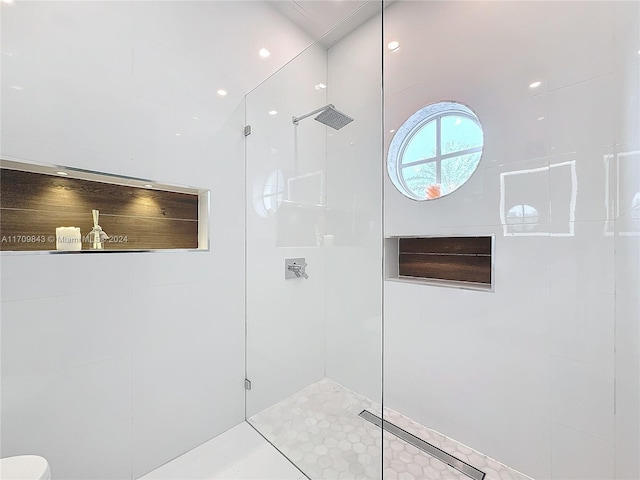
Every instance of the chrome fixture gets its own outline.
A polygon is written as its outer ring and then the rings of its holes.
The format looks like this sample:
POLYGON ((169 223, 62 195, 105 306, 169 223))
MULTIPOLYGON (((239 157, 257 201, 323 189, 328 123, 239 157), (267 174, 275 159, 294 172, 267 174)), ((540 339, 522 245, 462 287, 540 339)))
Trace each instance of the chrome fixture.
POLYGON ((297 278, 301 278, 308 279, 308 276, 306 272, 307 263, 305 262, 305 258, 293 258, 291 259, 285 259, 285 279, 297 278))
POLYGON ((325 125, 337 130, 352 122, 354 119, 336 109, 333 104, 330 104, 299 117, 293 117, 292 119, 294 124, 298 125, 300 121, 313 115, 319 113, 314 119, 325 125))
POLYGON ((364 409, 359 415, 366 420, 430 455, 459 471, 473 480, 484 480, 485 473, 469 464, 414 435, 386 420, 381 419, 380 417, 364 409))

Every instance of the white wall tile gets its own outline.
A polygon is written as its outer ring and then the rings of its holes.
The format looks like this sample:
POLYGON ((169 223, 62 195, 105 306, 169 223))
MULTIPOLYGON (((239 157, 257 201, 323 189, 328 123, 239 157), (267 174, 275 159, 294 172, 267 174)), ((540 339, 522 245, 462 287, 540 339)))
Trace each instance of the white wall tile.
POLYGON ((596 293, 614 294, 614 237, 607 233, 613 228, 611 222, 571 222, 568 226, 568 236, 566 224, 552 224, 551 245, 551 266, 550 285, 552 289, 563 291, 584 291, 596 293))
POLYGON ((11 302, 2 302, 2 385, 14 382, 28 380, 37 381, 52 375, 58 375, 72 368, 86 365, 129 353, 131 348, 132 298, 130 291, 122 289, 114 289, 108 293, 94 292, 81 295, 53 297, 11 302), (117 302, 111 301, 114 297, 118 298, 117 302))
POLYGON ((613 444, 614 414, 614 371, 613 355, 609 354, 607 361, 595 364, 552 356, 551 364, 552 417, 554 422, 591 435, 613 444))
MULTIPOLYGON (((615 75, 614 80, 618 94, 615 99, 615 144, 628 146, 627 150, 637 151, 640 147, 640 136, 637 132, 640 128, 640 115, 637 108, 638 98, 637 92, 640 81, 640 69, 637 51, 632 45, 637 40, 629 38, 624 46, 618 50, 624 53, 624 58, 615 75)), ((621 21, 627 24, 632 24, 629 18, 621 21)), ((635 29, 639 29, 636 21, 635 29)), ((632 8, 635 4, 629 3, 632 8)))
MULTIPOLYGON (((94 271, 99 271, 105 280, 100 283, 100 291, 106 296, 113 290, 132 287, 132 277, 126 273, 129 259, 119 255, 109 257, 98 254, 68 255, 41 255, 19 254, 3 256, 1 273, 2 287, 2 301, 13 301, 78 294, 88 294, 96 291, 96 286, 85 274, 94 271)), ((73 304, 68 306, 73 309, 73 304)))
POLYGON ((326 128, 311 118, 303 120, 296 127, 292 122, 292 116, 301 116, 326 104, 326 92, 319 93, 313 86, 320 82, 326 83, 326 50, 318 44, 307 50, 247 96, 247 123, 252 126, 252 133, 247 139, 246 161, 247 189, 247 248, 246 253, 247 345, 247 376, 252 382, 252 388, 247 397, 247 416, 251 416, 324 376, 325 311, 324 228, 324 209, 326 182, 326 128), (306 258, 308 279, 285 279, 285 258, 306 258), (263 195, 282 191, 281 198, 273 198, 272 209, 267 213, 269 202, 263 195), (276 110, 278 115, 269 115, 269 110, 276 110))
POLYGON ((548 474, 548 469, 544 465, 548 447, 547 429, 549 416, 548 403, 548 302, 546 290, 505 288, 495 294, 429 286, 385 282, 385 319, 390 319, 385 325, 385 403, 391 408, 403 411, 421 423, 428 423, 437 430, 446 432, 470 446, 482 441, 485 453, 499 458, 515 468, 523 470, 534 465, 536 475, 548 474), (535 448, 525 449, 521 446, 508 445, 506 438, 521 438, 527 431, 535 448), (474 315, 465 314, 465 305, 474 304, 474 315), (518 315, 510 314, 517 305, 518 315), (471 411, 468 398, 474 398, 471 411), (508 365, 503 359, 510 358, 508 365))
MULTIPOLYGON (((20 91, 12 90, 13 94, 3 95, 3 134, 36 142, 57 143, 92 152, 107 152, 112 156, 127 153, 130 136, 127 123, 130 107, 132 5, 128 3, 110 5, 103 3, 74 5, 71 1, 47 5, 14 5, 3 9, 3 48, 15 55, 3 71, 3 91, 13 85, 23 87, 20 91), (40 35, 34 36, 32 31, 38 31, 40 35)), ((98 166, 92 162, 92 156, 87 156, 75 165, 82 168, 94 168, 98 166)), ((45 157, 31 159, 44 162, 51 161, 45 157)))
MULTIPOLYGON (((381 65, 383 48, 381 44, 381 15, 377 15, 329 49, 328 78, 328 94, 336 108, 349 114, 373 103, 379 106, 382 95, 382 86, 381 65)), ((359 121, 351 127, 366 124, 367 117, 351 115, 359 121)), ((376 138, 378 132, 370 131, 371 137, 376 138)), ((381 127, 378 121, 376 128, 381 127)))
POLYGON ((612 72, 614 64, 614 46, 613 9, 612 4, 600 3, 583 4, 578 12, 569 4, 548 5, 546 11, 547 20, 543 31, 539 32, 547 66, 550 90, 554 90, 612 72), (567 37, 566 32, 570 30, 572 34, 567 37))
POLYGON ((356 31, 330 48, 328 56, 328 101, 353 118, 353 122, 338 131, 329 130, 327 138, 327 199, 326 224, 327 234, 332 235, 332 245, 325 245, 326 278, 331 280, 327 282, 325 298, 326 306, 326 335, 325 354, 326 376, 377 402, 381 402, 382 384, 382 261, 382 143, 379 132, 382 125, 381 70, 381 45, 380 16, 375 16, 356 31))
POLYGON ((615 229, 616 333, 615 367, 616 371, 616 458, 615 469, 616 479, 640 477, 640 357, 640 337, 639 333, 640 303, 637 293, 640 287, 640 226, 638 211, 633 201, 640 189, 640 180, 637 169, 640 138, 638 99, 640 88, 638 43, 640 6, 635 3, 614 4, 614 37, 616 57, 615 71, 616 93, 616 128, 615 133, 618 174, 617 178, 618 212, 615 229))
POLYGON ((615 166, 617 170, 615 191, 617 195, 617 217, 629 216, 631 220, 636 220, 640 219, 640 198, 637 193, 640 192, 640 150, 636 149, 631 149, 629 145, 617 146, 615 166))
POLYGON ((2 4, 2 156, 21 160, 57 164, 211 189, 211 251, 192 254, 10 255, 2 257, 3 334, 10 346, 3 348, 3 453, 51 453, 54 478, 111 478, 130 478, 132 454, 135 474, 150 470, 244 419, 243 395, 244 361, 244 95, 309 45, 312 39, 267 4, 242 2, 112 2, 29 4, 2 4), (265 61, 257 56, 256 41, 267 42, 274 55, 265 61), (228 89, 225 99, 216 94, 219 88, 228 89), (156 435, 160 425, 168 434, 156 435), (133 366, 129 348, 135 347, 133 366))
POLYGON ((84 436, 66 438, 64 442, 48 451, 45 456, 50 465, 53 478, 62 478, 72 480, 119 480, 133 478, 130 459, 131 449, 131 419, 119 422, 102 429, 89 430, 84 436), (73 455, 68 454, 73 451, 73 455))
POLYGON ((137 300, 134 314, 133 387, 133 419, 134 473, 136 477, 202 443, 211 437, 211 432, 226 430, 241 421, 243 413, 237 406, 242 405, 244 364, 243 343, 243 324, 234 320, 240 314, 243 297, 241 291, 224 288, 212 282, 138 288, 135 292, 137 300), (218 295, 238 306, 230 311, 222 301, 217 308, 210 300, 218 295), (219 369, 216 376, 202 376, 202 372, 212 367, 219 369), (155 440, 161 430, 166 441, 159 445, 155 440), (212 408, 217 412, 216 416, 209 415, 212 408))
POLYGON ((640 288, 640 221, 633 219, 632 214, 620 217, 616 223, 615 245, 616 249, 616 289, 615 306, 616 310, 615 339, 616 343, 615 360, 616 382, 615 394, 616 402, 616 478, 627 479, 640 475, 640 408, 640 335, 640 300, 637 293, 640 288))
POLYGON ((552 431, 552 444, 553 448, 552 463, 552 478, 572 480, 590 480, 614 478, 613 447, 612 443, 561 425, 554 424, 552 431))
POLYGON ((324 302, 324 256, 321 248, 288 248, 262 252, 261 256, 247 256, 247 293, 249 301, 247 307, 247 376, 252 382, 252 389, 247 398, 247 416, 251 416, 324 376, 325 311, 324 302), (300 278, 284 280, 285 258, 305 257, 309 279, 300 278))
POLYGON ((619 370, 616 371, 616 405, 615 428, 615 478, 630 479, 637 477, 640 471, 640 456, 638 456, 638 440, 640 436, 640 416, 638 406, 640 402, 640 391, 639 387, 640 369, 636 367, 636 371, 631 373, 619 370))
MULTIPOLYGON (((499 289, 506 286, 515 286, 527 288, 548 288, 549 280, 548 276, 550 268, 549 261, 549 236, 545 234, 529 236, 520 236, 516 235, 504 237, 499 230, 496 230, 494 240, 495 244, 494 273, 495 288, 499 289)), ((513 233, 522 233, 517 231, 513 233)))
POLYGON ((569 153, 562 155, 555 155, 550 158, 550 181, 551 221, 555 223, 566 223, 572 221, 596 221, 613 220, 615 213, 615 204, 617 196, 616 177, 616 163, 611 149, 569 153))
MULTIPOLYGON (((2 416, 2 456, 43 452, 55 446, 63 445, 74 438, 96 438, 97 432, 131 418, 131 355, 127 354, 100 361, 3 385, 2 392, 3 407, 2 416)), ((71 464, 72 452, 67 450, 66 465, 71 464)), ((122 459, 112 459, 119 464, 122 459)))
MULTIPOLYGON (((496 234, 496 284, 494 293, 469 292, 385 281, 385 400, 392 407, 537 478, 613 478, 613 360, 616 280, 614 266, 614 220, 622 183, 629 206, 635 193, 631 174, 619 179, 612 145, 620 129, 632 133, 635 87, 631 57, 615 52, 615 41, 629 49, 635 26, 630 6, 591 4, 582 9, 575 4, 478 2, 471 4, 396 2, 385 10, 385 42, 399 40, 400 50, 384 54, 385 96, 385 154, 394 130, 419 107, 441 100, 460 100, 476 111, 484 127, 485 147, 479 169, 457 193, 433 202, 412 202, 404 197, 385 179, 385 235, 496 234), (507 220, 510 207, 531 204, 539 214, 531 224, 515 225, 507 220), (603 448, 602 463, 591 476, 576 464, 585 452, 597 448, 603 448), (570 430, 558 424, 581 429, 575 444, 567 440, 570 430), (593 390, 594 396, 573 411, 569 406, 593 390), (553 361, 579 366, 560 370, 553 361), (616 86, 626 86, 626 94, 615 96, 616 86), (436 40, 446 48, 428 48, 436 40), (480 399, 467 389, 484 391, 480 399), (625 116, 617 128, 613 117, 625 116), (527 17, 526 28, 514 27, 527 17), (542 82, 538 88, 528 87, 534 81, 542 82), (461 28, 451 35, 453 23, 461 28), (504 443, 506 438, 524 440, 504 443)), ((635 275, 622 270, 620 280, 633 284, 635 275)), ((629 257, 622 254, 620 262, 627 265, 629 257)), ((620 151, 634 151, 627 144, 620 151)))
POLYGON ((564 290, 552 289, 550 294, 551 298, 551 354, 592 365, 597 365, 606 360, 607 364, 611 365, 614 348, 614 325, 616 320, 615 303, 615 295, 571 290, 564 290))
POLYGON ((560 154, 578 151, 602 149, 612 146, 614 141, 613 114, 614 105, 613 100, 613 77, 610 73, 602 76, 581 82, 549 93, 549 134, 552 154, 560 154))

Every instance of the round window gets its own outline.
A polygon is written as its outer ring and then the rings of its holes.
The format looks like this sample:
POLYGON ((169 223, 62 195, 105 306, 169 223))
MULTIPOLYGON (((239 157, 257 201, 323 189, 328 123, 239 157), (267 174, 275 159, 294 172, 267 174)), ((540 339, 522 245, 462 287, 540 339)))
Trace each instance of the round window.
POLYGON ((455 102, 440 102, 423 107, 406 120, 394 135, 388 152, 387 167, 390 178, 397 189, 406 196, 414 200, 432 200, 449 194, 461 187, 470 177, 478 166, 483 150, 483 133, 479 120, 472 110, 466 106, 455 102))

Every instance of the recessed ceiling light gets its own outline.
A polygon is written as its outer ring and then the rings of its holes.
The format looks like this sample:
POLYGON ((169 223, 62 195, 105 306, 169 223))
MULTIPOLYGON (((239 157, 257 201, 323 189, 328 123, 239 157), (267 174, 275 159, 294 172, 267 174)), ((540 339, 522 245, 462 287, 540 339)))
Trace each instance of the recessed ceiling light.
POLYGON ((529 88, 533 89, 538 88, 541 84, 543 82, 537 81, 532 83, 529 86, 529 88))
POLYGON ((270 114, 268 115, 274 116, 278 114, 279 113, 275 110, 272 110, 268 112, 270 114))
POLYGON ((397 41, 393 41, 388 44, 388 46, 389 50, 394 51, 398 49, 399 47, 399 42, 397 41))
POLYGON ((24 90, 24 88, 20 86, 12 85, 11 88, 15 90, 24 90))
POLYGON ((324 83, 320 83, 316 85, 315 84, 315 89, 318 90, 322 89, 326 89, 327 87, 324 83))
POLYGON ((176 136, 181 136, 181 133, 175 133, 176 136))
POLYGON ((198 120, 200 119, 200 117, 196 115, 192 115, 192 118, 198 120))
POLYGON ((536 119, 539 121, 541 121, 545 119, 545 117, 543 116, 541 116, 536 119))
POLYGON ((65 172, 61 171, 57 171, 56 174, 64 176, 65 176, 69 175, 65 172))
POLYGON ((14 2, 14 0, 2 0, 2 3, 9 4, 15 3, 14 2))
POLYGON ((144 187, 148 188, 152 188, 154 187, 150 184, 144 184, 144 187))
POLYGON ((260 57, 265 58, 269 57, 271 53, 271 52, 265 48, 261 48, 259 51, 259 53, 260 57))
POLYGON ((221 96, 225 96, 227 95, 227 91, 223 89, 219 89, 217 92, 218 95, 221 96))

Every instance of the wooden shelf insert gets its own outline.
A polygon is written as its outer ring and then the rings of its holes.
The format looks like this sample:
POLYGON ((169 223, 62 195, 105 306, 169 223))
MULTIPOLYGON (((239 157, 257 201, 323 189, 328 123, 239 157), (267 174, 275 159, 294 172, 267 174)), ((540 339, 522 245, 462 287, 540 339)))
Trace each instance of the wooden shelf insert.
POLYGON ((488 236, 480 237, 426 237, 398 238, 398 277, 406 277, 463 282, 467 282, 491 286, 492 282, 492 237, 488 236))
MULTIPOLYGON (((83 238, 87 237, 93 226, 92 209, 99 210, 99 225, 112 238, 104 244, 105 250, 198 249, 199 195, 138 187, 3 168, 0 173, 0 251, 23 251, 56 250, 56 227, 69 226, 79 227, 83 238)), ((83 240, 82 250, 89 250, 91 244, 83 240)))

